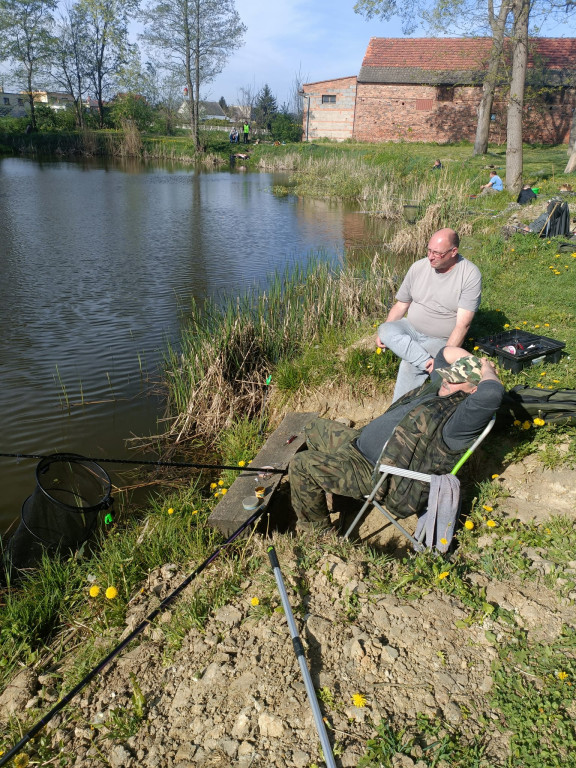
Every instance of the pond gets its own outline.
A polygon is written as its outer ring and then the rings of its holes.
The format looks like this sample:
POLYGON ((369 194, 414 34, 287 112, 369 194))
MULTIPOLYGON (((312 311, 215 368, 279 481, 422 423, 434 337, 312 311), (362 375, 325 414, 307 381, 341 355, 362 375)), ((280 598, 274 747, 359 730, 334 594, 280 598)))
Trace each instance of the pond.
MULTIPOLYGON (((4 157, 0 162, 0 211, 3 275, 0 285, 1 453, 34 454, 74 452, 91 457, 134 458, 125 442, 127 438, 158 433, 163 404, 150 383, 159 379, 166 343, 177 344, 191 298, 201 301, 264 286, 272 273, 319 254, 330 260, 342 258, 345 248, 379 239, 379 226, 353 207, 332 202, 273 195, 272 187, 287 180, 279 174, 232 172, 200 172, 190 168, 115 161, 49 162, 4 157)), ((22 503, 35 487, 35 461, 0 457, 3 491, 0 498, 0 529, 5 530, 19 515, 22 503)))

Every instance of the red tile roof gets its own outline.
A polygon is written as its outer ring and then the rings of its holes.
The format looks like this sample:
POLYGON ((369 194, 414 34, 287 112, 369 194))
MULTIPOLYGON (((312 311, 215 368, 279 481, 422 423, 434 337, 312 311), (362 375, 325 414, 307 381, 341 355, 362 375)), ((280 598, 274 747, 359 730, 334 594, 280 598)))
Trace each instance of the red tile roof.
MULTIPOLYGON (((491 46, 491 38, 372 38, 369 43, 361 68, 415 68, 430 71, 485 70, 491 46)), ((542 58, 547 69, 576 70, 576 38, 533 38, 529 59, 529 66, 533 65, 533 57, 542 58)))

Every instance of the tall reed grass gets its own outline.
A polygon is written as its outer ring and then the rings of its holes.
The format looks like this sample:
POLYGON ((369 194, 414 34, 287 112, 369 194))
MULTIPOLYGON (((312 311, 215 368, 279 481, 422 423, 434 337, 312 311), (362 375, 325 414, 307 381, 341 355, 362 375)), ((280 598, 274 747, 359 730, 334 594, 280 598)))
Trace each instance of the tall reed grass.
POLYGON ((254 415, 260 411, 267 377, 281 360, 294 356, 311 344, 321 341, 323 334, 345 328, 351 323, 365 322, 367 318, 384 316, 394 290, 390 267, 378 258, 365 267, 337 267, 314 260, 305 267, 298 266, 282 274, 276 274, 265 292, 228 300, 221 306, 211 303, 203 307, 194 306, 188 327, 183 331, 181 352, 171 349, 167 357, 168 408, 172 421, 168 434, 172 443, 181 443, 193 437, 200 437, 211 445, 217 440, 219 432, 239 416, 254 415))

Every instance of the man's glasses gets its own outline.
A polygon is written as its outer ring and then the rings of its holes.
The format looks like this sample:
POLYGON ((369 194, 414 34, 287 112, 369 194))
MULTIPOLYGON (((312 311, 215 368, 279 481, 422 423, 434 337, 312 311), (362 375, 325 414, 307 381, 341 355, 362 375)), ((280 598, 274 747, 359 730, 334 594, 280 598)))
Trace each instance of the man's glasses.
POLYGON ((445 256, 449 253, 454 250, 454 247, 452 247, 444 252, 440 252, 433 250, 429 248, 427 250, 428 255, 431 255, 436 258, 440 258, 445 256))

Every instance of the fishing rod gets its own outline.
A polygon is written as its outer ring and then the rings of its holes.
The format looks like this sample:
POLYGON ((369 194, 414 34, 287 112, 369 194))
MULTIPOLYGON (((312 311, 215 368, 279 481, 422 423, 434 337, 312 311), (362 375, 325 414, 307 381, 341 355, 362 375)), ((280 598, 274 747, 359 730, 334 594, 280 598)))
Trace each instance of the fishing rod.
POLYGON ((218 555, 244 531, 255 523, 267 508, 264 506, 258 510, 247 520, 199 566, 168 596, 123 640, 67 694, 42 718, 6 753, 0 757, 0 768, 5 765, 60 711, 92 680, 138 635, 151 624, 154 619, 209 565, 216 559, 218 555))
POLYGON ((325 761, 328 768, 337 768, 322 716, 309 670, 307 666, 303 646, 296 625, 283 579, 280 566, 274 546, 269 546, 267 550, 280 595, 283 609, 286 616, 294 650, 298 660, 310 704, 312 709, 317 731, 321 744, 325 761))
MULTIPOLYGON (((286 474, 288 469, 278 469, 270 466, 261 468, 253 467, 244 467, 225 465, 178 462, 142 460, 134 460, 114 458, 93 458, 81 456, 82 459, 96 463, 109 463, 164 467, 205 469, 232 470, 246 472, 250 472, 274 474, 286 474)), ((49 456, 37 454, 5 453, 0 453, 0 457, 5 457, 16 458, 17 460, 26 459, 40 459, 53 458, 61 455, 68 456, 71 454, 53 454, 49 456)))

